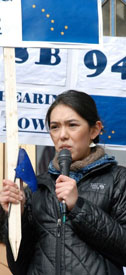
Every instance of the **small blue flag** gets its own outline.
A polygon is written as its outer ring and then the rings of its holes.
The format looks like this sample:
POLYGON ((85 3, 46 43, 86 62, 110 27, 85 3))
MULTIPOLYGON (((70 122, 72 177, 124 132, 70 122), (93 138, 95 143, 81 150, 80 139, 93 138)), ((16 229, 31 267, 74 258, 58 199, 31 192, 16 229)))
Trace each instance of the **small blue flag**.
POLYGON ((105 96, 104 96, 94 95, 92 96, 96 103, 99 115, 104 127, 104 131, 105 132, 101 133, 100 139, 100 143, 104 144, 115 145, 120 145, 125 146, 126 144, 126 133, 125 129, 126 125, 126 97, 105 96))
POLYGON ((22 14, 22 33, 23 41, 39 41, 69 43, 91 43, 99 44, 99 26, 100 26, 98 10, 98 1, 96 0, 63 0, 30 0, 21 0, 22 14))
POLYGON ((26 152, 23 148, 20 148, 19 151, 18 159, 17 164, 17 166, 15 170, 16 172, 16 178, 19 178, 27 184, 28 184, 29 187, 32 191, 33 192, 37 190, 37 181, 32 165, 27 153, 26 152))

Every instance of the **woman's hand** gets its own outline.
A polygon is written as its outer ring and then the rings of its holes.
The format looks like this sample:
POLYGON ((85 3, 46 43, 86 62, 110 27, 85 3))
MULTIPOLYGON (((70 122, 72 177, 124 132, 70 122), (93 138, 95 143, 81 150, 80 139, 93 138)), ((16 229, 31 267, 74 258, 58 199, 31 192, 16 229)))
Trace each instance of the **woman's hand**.
POLYGON ((56 195, 58 199, 58 200, 62 202, 64 200, 68 208, 68 210, 72 210, 72 209, 76 203, 76 202, 78 198, 78 193, 76 181, 73 179, 68 177, 68 176, 61 175, 57 178, 56 183, 56 195))
POLYGON ((19 189, 16 183, 13 182, 9 180, 3 180, 3 188, 0 192, 0 203, 3 209, 7 212, 9 211, 9 205, 10 203, 19 204, 17 203, 21 202, 21 207, 23 213, 24 208, 25 198, 25 194, 22 187, 21 188, 22 190, 19 189))

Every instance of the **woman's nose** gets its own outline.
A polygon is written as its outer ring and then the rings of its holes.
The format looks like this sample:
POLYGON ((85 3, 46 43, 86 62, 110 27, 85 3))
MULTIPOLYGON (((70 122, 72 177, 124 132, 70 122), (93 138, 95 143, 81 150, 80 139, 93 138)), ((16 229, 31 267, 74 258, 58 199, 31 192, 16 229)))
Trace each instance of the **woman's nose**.
POLYGON ((60 137, 61 139, 68 138, 68 132, 66 128, 67 127, 61 127, 60 132, 60 137))

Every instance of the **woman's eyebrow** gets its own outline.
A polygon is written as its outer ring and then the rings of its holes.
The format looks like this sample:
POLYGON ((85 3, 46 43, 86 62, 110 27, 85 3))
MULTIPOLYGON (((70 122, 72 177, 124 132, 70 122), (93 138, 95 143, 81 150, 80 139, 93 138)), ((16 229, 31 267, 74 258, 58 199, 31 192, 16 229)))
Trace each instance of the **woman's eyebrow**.
POLYGON ((57 121, 52 121, 51 120, 50 125, 56 123, 60 123, 57 121))
MULTIPOLYGON (((65 122, 78 122, 80 120, 74 119, 66 119, 65 122)), ((51 121, 50 124, 56 123, 60 123, 60 121, 51 121)))

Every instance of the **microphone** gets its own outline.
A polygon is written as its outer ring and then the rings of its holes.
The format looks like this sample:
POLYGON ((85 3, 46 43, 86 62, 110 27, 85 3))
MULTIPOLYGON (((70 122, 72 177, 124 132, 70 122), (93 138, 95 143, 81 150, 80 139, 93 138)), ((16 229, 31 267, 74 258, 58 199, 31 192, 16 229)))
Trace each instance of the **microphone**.
MULTIPOLYGON (((58 157, 58 161, 60 169, 61 174, 66 175, 64 176, 69 176, 69 172, 70 166, 72 162, 71 152, 67 149, 62 149, 59 153, 58 157)), ((62 209, 63 217, 63 221, 65 224, 66 216, 66 205, 64 199, 62 202, 62 209)))
POLYGON ((69 176, 69 169, 72 161, 71 152, 67 149, 62 149, 59 153, 58 157, 58 161, 60 169, 61 174, 68 176, 69 176))

